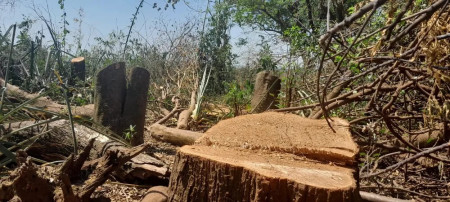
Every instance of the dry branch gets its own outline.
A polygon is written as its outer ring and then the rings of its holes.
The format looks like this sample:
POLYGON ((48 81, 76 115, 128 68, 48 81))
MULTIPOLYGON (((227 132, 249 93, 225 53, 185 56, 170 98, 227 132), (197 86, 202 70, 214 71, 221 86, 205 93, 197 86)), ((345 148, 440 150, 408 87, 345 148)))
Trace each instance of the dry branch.
POLYGON ((415 160, 423 156, 425 156, 443 149, 450 147, 450 142, 434 147, 416 154, 415 155, 408 158, 395 164, 390 166, 385 169, 381 170, 371 174, 361 176, 361 178, 366 178, 376 176, 386 172, 388 172, 398 168, 403 165, 407 163, 415 160))
POLYGON ((368 12, 373 9, 375 9, 381 6, 388 1, 386 0, 375 0, 367 4, 362 7, 357 11, 350 16, 346 18, 341 22, 337 24, 332 28, 325 34, 321 36, 319 41, 323 48, 324 46, 325 48, 325 43, 331 36, 340 31, 344 28, 350 26, 353 22, 357 20, 363 16, 368 12))

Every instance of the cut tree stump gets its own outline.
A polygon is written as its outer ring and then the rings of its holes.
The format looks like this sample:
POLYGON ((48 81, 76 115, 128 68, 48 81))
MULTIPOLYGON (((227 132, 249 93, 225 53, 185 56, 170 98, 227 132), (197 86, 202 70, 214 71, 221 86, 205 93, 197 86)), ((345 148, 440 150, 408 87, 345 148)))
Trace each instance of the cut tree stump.
POLYGON ((80 81, 84 82, 85 80, 85 58, 83 57, 76 57, 78 58, 73 58, 71 61, 71 76, 68 82, 69 84, 69 85, 73 86, 78 82, 76 81, 80 81))
POLYGON ((258 73, 256 77, 254 90, 251 102, 252 112, 255 113, 259 113, 269 110, 267 109, 272 109, 276 108, 277 98, 281 88, 281 81, 278 77, 273 75, 270 71, 263 71, 258 73))
POLYGON ((126 93, 126 84, 127 86, 125 67, 125 63, 121 62, 120 63, 116 63, 109 66, 100 71, 97 75, 96 82, 95 97, 94 102, 95 110, 94 115, 95 113, 94 121, 103 125, 104 126, 112 128, 110 129, 120 135, 123 130, 121 120, 122 110, 124 105, 126 93))
POLYGON ((339 119, 334 119, 333 126, 337 133, 333 133, 324 120, 310 120, 295 115, 271 112, 259 114, 247 115, 222 121, 209 130, 193 145, 181 147, 176 155, 169 184, 169 201, 304 201, 356 201, 360 200, 355 158, 358 148, 351 138, 347 122, 339 119))
POLYGON ((150 75, 146 69, 137 67, 132 69, 131 74, 129 78, 129 83, 127 89, 127 91, 122 117, 124 128, 128 128, 131 124, 135 126, 135 133, 131 139, 131 145, 138 145, 144 143, 144 130, 146 109, 149 85, 149 81, 150 75))
POLYGON ((121 62, 111 65, 101 70, 97 75, 95 94, 95 113, 94 121, 104 126, 108 127, 117 134, 121 135, 134 130, 134 133, 131 138, 131 145, 135 146, 143 143, 143 137, 147 99, 149 84, 149 72, 143 68, 133 68, 129 77, 128 82, 126 78, 125 63, 121 62), (135 129, 130 130, 130 126, 135 129))

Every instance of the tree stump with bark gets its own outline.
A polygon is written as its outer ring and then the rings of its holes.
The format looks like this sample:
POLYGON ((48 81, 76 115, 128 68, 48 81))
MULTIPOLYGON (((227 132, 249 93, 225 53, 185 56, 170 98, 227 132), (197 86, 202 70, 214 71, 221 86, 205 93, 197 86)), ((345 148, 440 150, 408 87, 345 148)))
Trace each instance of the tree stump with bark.
POLYGON ((131 70, 131 74, 127 85, 125 66, 124 62, 113 64, 105 68, 98 73, 96 82, 95 97, 94 106, 95 104, 94 121, 108 127, 117 134, 124 134, 129 127, 134 125, 134 134, 131 138, 131 143, 135 146, 143 143, 143 137, 145 118, 146 105, 147 101, 149 84, 149 73, 146 69, 140 68, 135 68, 131 70))
POLYGON ((84 82, 85 80, 85 68, 85 58, 83 57, 76 57, 78 58, 73 58, 71 61, 71 67, 72 65, 71 72, 71 76, 68 82, 71 86, 75 85, 77 81, 81 81, 84 82))
POLYGON ((95 111, 94 114, 94 121, 98 122, 104 126, 110 127, 111 130, 119 134, 122 132, 121 119, 123 104, 125 102, 126 90, 125 63, 116 63, 109 66, 100 71, 97 75, 96 82, 94 104, 95 111))
POLYGON ((146 109, 149 85, 150 74, 146 69, 137 67, 132 69, 129 79, 124 107, 122 117, 123 123, 125 128, 129 127, 130 125, 134 125, 136 134, 131 139, 131 145, 138 145, 144 143, 143 135, 144 131, 146 109))
POLYGON ((260 114, 246 115, 222 121, 208 131, 193 145, 183 147, 177 152, 169 184, 169 201, 312 201, 358 201, 360 197, 358 191, 358 179, 355 158, 358 148, 351 138, 347 122, 336 118, 332 124, 337 133, 333 133, 324 120, 313 120, 299 117, 295 115, 270 112, 260 114))
POLYGON ((276 108, 277 100, 276 100, 280 91, 281 87, 281 80, 268 71, 262 71, 257 74, 255 84, 253 96, 251 101, 252 113, 260 113, 270 109, 276 108))

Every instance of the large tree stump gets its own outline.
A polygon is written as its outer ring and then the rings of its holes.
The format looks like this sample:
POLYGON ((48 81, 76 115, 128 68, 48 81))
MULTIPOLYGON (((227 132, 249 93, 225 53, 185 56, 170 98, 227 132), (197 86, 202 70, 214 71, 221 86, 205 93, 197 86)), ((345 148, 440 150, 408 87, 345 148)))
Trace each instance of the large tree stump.
POLYGON ((143 143, 143 136, 145 120, 145 114, 147 101, 147 97, 149 85, 149 72, 142 68, 134 68, 129 78, 128 87, 127 82, 124 63, 116 63, 100 71, 97 76, 95 96, 95 116, 94 121, 108 127, 116 133, 122 135, 130 126, 134 126, 134 134, 131 140, 132 145, 135 146, 143 143))
POLYGON ((121 118, 123 106, 124 102, 125 102, 126 90, 125 63, 121 62, 120 63, 116 63, 109 66, 100 71, 97 75, 96 82, 95 97, 94 101, 95 111, 94 121, 108 127, 113 131, 119 134, 121 134, 123 127, 121 124, 121 118))
POLYGON ((359 150, 351 138, 346 121, 337 119, 332 123, 337 133, 333 133, 324 120, 310 120, 295 115, 270 112, 266 113, 241 116, 221 122, 207 131, 203 137, 197 141, 196 145, 182 147, 177 153, 173 167, 169 185, 169 201, 303 201, 359 201, 355 156, 359 150))
POLYGON ((262 71, 257 74, 255 84, 253 96, 251 101, 252 113, 260 113, 270 109, 276 108, 277 98, 281 88, 281 80, 268 71, 262 71))
POLYGON ((85 80, 85 58, 83 57, 76 57, 78 58, 73 58, 71 61, 71 74, 70 78, 68 82, 71 86, 75 85, 77 81, 81 81, 84 82, 85 80))
POLYGON ((122 116, 124 127, 128 127, 131 125, 135 126, 135 133, 131 140, 131 145, 138 145, 144 143, 144 137, 143 139, 144 130, 146 109, 147 99, 147 95, 149 87, 149 81, 150 75, 148 71, 143 68, 133 68, 129 80, 129 85, 128 85, 123 114, 122 116))

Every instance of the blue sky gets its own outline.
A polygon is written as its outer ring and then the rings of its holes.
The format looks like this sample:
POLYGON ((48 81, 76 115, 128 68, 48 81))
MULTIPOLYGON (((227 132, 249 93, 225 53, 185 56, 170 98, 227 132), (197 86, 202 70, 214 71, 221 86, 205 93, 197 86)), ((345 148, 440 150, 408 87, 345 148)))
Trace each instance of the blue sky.
MULTIPOLYGON (((66 20, 70 23, 69 30, 76 31, 77 26, 73 19, 79 17, 78 10, 83 9, 84 13, 82 31, 85 36, 96 36, 103 37, 114 30, 128 30, 132 16, 136 10, 140 0, 65 0, 65 8, 67 15, 66 20)), ((176 10, 170 7, 166 10, 159 11, 153 8, 153 4, 156 3, 161 6, 165 5, 165 0, 146 0, 138 16, 134 29, 142 31, 143 28, 154 28, 155 22, 162 19, 168 23, 182 23, 189 19, 203 16, 202 12, 206 9, 206 1, 198 0, 189 0, 188 4, 182 1, 176 4, 176 10)), ((33 19, 38 19, 34 10, 41 11, 46 18, 47 16, 47 7, 53 21, 61 26, 61 16, 63 12, 59 7, 57 0, 18 0, 13 7, 5 6, 0 5, 0 27, 3 31, 12 24, 17 22, 21 22, 24 16, 29 16, 33 19)), ((40 29, 40 25, 35 25, 34 29, 40 29)))
MULTIPOLYGON (((79 10, 82 9, 84 14, 82 26, 83 40, 83 47, 87 47, 94 43, 94 37, 105 37, 114 30, 122 30, 127 34, 132 16, 135 12, 140 0, 65 0, 65 8, 67 15, 66 19, 70 24, 68 28, 74 35, 78 28, 73 19, 79 17, 79 10)), ((153 8, 155 2, 159 6, 164 7, 166 0, 146 0, 137 17, 136 23, 133 29, 135 37, 137 33, 142 37, 150 41, 157 38, 158 33, 157 30, 162 28, 162 23, 171 28, 173 28, 196 19, 201 21, 204 17, 204 12, 207 6, 207 0, 180 0, 175 6, 174 10, 171 6, 166 10, 162 9, 159 11, 153 8)), ((33 27, 34 31, 42 29, 43 25, 39 23, 35 10, 42 12, 44 16, 48 18, 48 13, 50 13, 52 19, 57 26, 61 26, 61 16, 63 12, 60 8, 57 0, 16 0, 13 7, 4 4, 5 1, 12 1, 10 0, 0 0, 0 30, 5 30, 13 23, 21 22, 24 16, 28 16, 34 20, 38 20, 33 27)), ((241 28, 234 25, 230 32, 234 53, 241 56, 241 60, 254 57, 258 49, 256 44, 260 42, 258 35, 265 33, 255 32, 247 28, 241 28), (233 45, 240 38, 245 38, 250 42, 244 47, 238 47, 233 45)), ((69 43, 74 39, 69 36, 69 43)))

